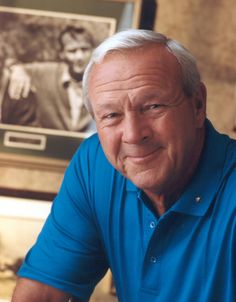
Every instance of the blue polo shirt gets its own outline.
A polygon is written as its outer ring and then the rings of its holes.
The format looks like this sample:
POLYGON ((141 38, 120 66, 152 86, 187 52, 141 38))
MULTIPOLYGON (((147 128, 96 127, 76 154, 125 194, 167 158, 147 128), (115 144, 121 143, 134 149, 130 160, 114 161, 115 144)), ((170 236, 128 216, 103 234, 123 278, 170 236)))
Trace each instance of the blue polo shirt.
POLYGON ((97 135, 92 136, 83 143, 73 158, 66 172, 60 191, 53 204, 51 212, 36 243, 29 252, 18 275, 40 281, 67 292, 87 302, 96 284, 110 266, 120 302, 171 302, 236 302, 236 142, 216 132, 207 120, 206 140, 203 153, 196 172, 183 194, 169 210, 158 218, 149 201, 136 186, 126 179, 109 164, 101 148, 97 135))

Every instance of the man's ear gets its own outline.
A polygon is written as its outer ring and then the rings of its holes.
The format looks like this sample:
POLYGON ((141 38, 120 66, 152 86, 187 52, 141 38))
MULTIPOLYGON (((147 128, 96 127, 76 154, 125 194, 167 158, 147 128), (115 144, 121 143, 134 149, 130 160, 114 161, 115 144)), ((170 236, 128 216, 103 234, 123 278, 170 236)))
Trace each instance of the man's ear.
POLYGON ((193 100, 194 102, 195 116, 197 127, 202 127, 206 118, 206 107, 207 91, 205 86, 204 83, 200 82, 198 89, 195 93, 194 100, 193 100))

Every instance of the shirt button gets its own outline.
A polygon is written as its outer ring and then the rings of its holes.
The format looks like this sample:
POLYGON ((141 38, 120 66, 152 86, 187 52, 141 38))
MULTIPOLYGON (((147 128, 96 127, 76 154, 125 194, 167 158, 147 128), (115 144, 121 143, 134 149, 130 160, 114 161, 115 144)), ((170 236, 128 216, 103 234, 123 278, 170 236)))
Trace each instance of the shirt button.
POLYGON ((201 196, 196 196, 195 198, 195 202, 199 203, 201 200, 201 196))
POLYGON ((151 221, 149 225, 151 229, 152 227, 152 229, 155 228, 156 224, 154 221, 153 221, 151 221))
POLYGON ((151 257, 150 258, 150 262, 155 263, 157 262, 157 258, 153 256, 151 257))

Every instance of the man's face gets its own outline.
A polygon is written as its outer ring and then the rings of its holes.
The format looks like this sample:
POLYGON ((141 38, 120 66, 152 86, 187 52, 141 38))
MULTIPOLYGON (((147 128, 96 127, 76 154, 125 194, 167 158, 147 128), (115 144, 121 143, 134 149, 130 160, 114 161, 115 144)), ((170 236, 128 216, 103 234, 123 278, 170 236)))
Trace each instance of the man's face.
POLYGON ((155 192, 155 194, 165 194, 178 189, 182 180, 196 163, 196 157, 199 156, 200 139, 205 118, 205 97, 202 98, 203 105, 199 110, 199 98, 204 94, 199 91, 198 97, 188 98, 184 94, 180 67, 173 55, 163 46, 146 47, 138 50, 109 54, 102 63, 94 66, 89 81, 89 95, 94 113, 99 137, 105 153, 107 157, 113 166, 140 188, 147 192, 155 192))
POLYGON ((85 68, 88 63, 93 49, 89 41, 87 41, 83 34, 77 34, 76 37, 72 37, 68 34, 65 34, 62 39, 64 46, 63 50, 61 52, 61 57, 69 66, 71 71, 76 74, 80 74, 84 72, 85 68))

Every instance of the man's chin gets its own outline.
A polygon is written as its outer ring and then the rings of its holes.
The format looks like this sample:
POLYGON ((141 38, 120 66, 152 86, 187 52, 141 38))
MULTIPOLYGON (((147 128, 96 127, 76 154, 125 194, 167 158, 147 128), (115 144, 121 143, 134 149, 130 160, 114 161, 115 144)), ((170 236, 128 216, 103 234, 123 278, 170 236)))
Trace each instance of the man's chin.
POLYGON ((146 171, 133 171, 131 174, 131 171, 126 171, 125 176, 129 179, 139 188, 143 190, 150 190, 157 189, 157 187, 159 187, 161 183, 161 178, 159 181, 156 174, 154 176, 152 172, 148 170, 146 171))
POLYGON ((69 70, 69 72, 71 76, 74 80, 81 81, 83 76, 84 69, 80 68, 74 68, 70 67, 69 70))

